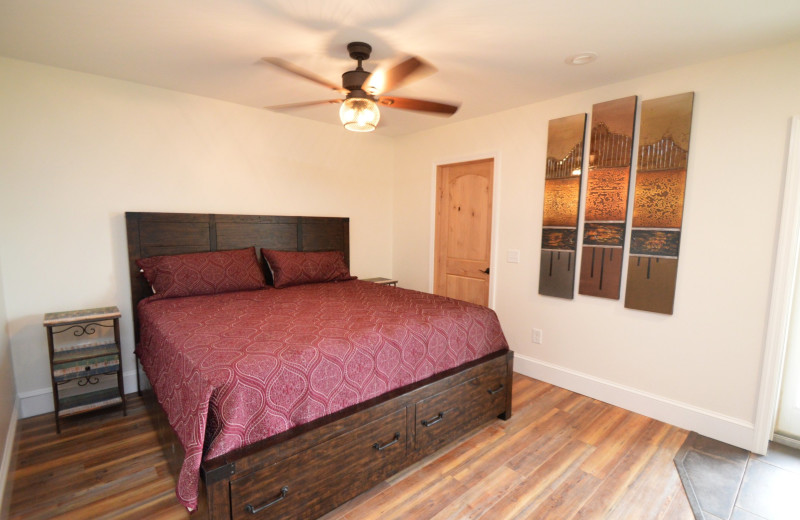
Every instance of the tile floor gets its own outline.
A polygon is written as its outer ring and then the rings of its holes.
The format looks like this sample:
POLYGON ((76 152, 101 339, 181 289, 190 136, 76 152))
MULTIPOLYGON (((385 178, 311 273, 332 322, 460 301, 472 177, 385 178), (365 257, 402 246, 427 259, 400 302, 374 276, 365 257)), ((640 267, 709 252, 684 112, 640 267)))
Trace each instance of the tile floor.
POLYGON ((800 518, 800 451, 771 442, 766 456, 759 456, 746 451, 702 436, 692 432, 675 458, 675 463, 684 485, 693 511, 697 520, 795 520, 800 518))

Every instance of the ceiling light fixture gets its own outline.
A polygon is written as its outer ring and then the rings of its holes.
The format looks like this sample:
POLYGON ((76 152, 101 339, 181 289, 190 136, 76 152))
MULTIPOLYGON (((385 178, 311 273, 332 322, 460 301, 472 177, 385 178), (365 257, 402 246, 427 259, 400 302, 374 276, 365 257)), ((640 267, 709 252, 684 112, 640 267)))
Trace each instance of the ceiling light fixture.
POLYGON ((346 99, 342 104, 340 108, 340 119, 342 123, 347 130, 358 132, 369 132, 375 130, 380 118, 380 113, 376 103, 367 97, 361 97, 353 96, 346 99))
POLYGON ((570 56, 565 59, 565 63, 572 65, 583 65, 591 63, 597 59, 597 54, 592 52, 586 52, 570 56))

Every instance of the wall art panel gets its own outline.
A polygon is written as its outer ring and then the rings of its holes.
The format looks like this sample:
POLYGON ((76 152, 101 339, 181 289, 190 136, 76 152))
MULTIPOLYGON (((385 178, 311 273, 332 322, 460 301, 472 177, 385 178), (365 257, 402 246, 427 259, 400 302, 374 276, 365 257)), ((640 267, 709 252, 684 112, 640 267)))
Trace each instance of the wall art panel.
POLYGON ((577 228, 579 211, 586 113, 572 116, 551 120, 548 127, 548 141, 545 180, 543 222, 539 286, 539 294, 572 299, 574 294, 575 262, 577 243, 577 228))
POLYGON ((582 253, 579 289, 580 294, 609 298, 619 299, 623 256, 633 139, 637 97, 632 96, 593 105, 592 117, 582 253))
POLYGON ((642 102, 636 179, 633 209, 631 241, 626 290, 625 307, 667 314, 673 313, 685 189, 694 94, 691 92, 642 102))

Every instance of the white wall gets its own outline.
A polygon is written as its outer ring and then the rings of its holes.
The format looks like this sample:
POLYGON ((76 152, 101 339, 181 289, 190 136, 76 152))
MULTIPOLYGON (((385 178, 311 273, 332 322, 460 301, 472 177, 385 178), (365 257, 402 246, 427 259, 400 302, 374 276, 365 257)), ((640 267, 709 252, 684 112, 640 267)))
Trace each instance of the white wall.
POLYGON ((492 266, 494 305, 510 344, 517 354, 515 369, 743 447, 751 446, 783 182, 790 117, 800 112, 800 42, 644 77, 409 136, 398 142, 394 192, 394 275, 404 286, 428 291, 431 287, 431 242, 435 164, 493 155, 497 157, 497 262, 492 266), (682 238, 674 315, 668 316, 626 309, 620 302, 578 295, 572 301, 538 295, 538 282, 547 126, 549 119, 590 111, 593 104, 634 94, 649 99, 694 90, 695 98, 682 238), (544 344, 531 344, 531 327, 544 329, 544 344), (507 249, 521 250, 520 264, 505 263, 507 249))
POLYGON ((45 333, 40 321, 45 312, 118 304, 124 317, 121 321, 127 391, 132 391, 134 361, 124 211, 145 211, 337 216, 350 217, 351 271, 358 276, 391 275, 391 231, 392 141, 377 134, 357 135, 330 125, 155 88, 7 59, 0 59, 0 241, 10 341, 23 417, 52 409, 45 333))

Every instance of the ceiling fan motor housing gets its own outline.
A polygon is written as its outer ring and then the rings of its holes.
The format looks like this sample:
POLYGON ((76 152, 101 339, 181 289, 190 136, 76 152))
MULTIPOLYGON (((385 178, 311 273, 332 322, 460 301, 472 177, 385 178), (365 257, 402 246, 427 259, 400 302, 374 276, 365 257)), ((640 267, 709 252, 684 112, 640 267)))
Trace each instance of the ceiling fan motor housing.
POLYGON ((342 83, 343 87, 352 93, 355 91, 362 91, 362 86, 366 80, 370 76, 370 72, 362 70, 355 70, 346 72, 342 74, 342 83))
POLYGON ((348 97, 366 97, 366 94, 362 91, 362 86, 371 73, 362 69, 362 61, 370 58, 372 48, 369 44, 362 42, 350 42, 347 47, 349 54, 351 58, 358 61, 358 65, 356 69, 342 74, 342 86, 350 92, 348 97))

